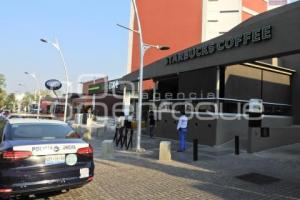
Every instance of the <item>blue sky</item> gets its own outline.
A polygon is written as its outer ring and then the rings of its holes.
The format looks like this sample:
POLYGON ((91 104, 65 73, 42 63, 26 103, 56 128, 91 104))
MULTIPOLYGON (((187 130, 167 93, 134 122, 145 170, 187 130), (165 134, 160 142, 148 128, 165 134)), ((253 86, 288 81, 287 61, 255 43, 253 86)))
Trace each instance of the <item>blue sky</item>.
POLYGON ((116 26, 116 23, 127 25, 129 24, 130 7, 130 0, 111 0, 107 1, 97 0, 42 0, 44 1, 32 0, 23 1, 15 0, 2 0, 0 3, 0 24, 1 30, 0 45, 0 72, 6 76, 7 82, 7 88, 9 92, 20 91, 26 90, 18 85, 18 83, 25 83, 27 90, 33 90, 34 86, 34 81, 29 77, 24 74, 24 71, 34 72, 40 77, 42 84, 46 79, 55 78, 64 81, 64 74, 63 67, 58 52, 51 46, 40 42, 39 38, 46 38, 53 41, 56 36, 58 38, 62 49, 69 67, 70 76, 73 83, 77 83, 78 75, 83 74, 97 73, 104 74, 108 74, 111 79, 118 78, 126 73, 127 59, 128 32, 116 26))

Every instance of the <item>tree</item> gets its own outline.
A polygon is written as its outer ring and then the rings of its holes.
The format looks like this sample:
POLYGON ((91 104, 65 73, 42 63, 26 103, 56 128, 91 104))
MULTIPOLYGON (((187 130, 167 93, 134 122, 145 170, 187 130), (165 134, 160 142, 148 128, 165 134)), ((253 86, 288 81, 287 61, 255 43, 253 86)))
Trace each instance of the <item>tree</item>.
POLYGON ((0 110, 3 106, 4 108, 4 103, 6 95, 5 88, 6 84, 5 86, 5 76, 2 74, 0 74, 0 110))
POLYGON ((10 110, 14 110, 14 109, 17 104, 16 98, 14 93, 10 93, 10 94, 6 96, 4 103, 5 107, 10 110))
POLYGON ((41 90, 40 93, 42 98, 47 97, 48 97, 48 98, 52 96, 51 93, 51 91, 47 90, 41 90))
POLYGON ((28 107, 34 100, 34 95, 28 92, 26 92, 22 100, 22 104, 24 107, 28 107))

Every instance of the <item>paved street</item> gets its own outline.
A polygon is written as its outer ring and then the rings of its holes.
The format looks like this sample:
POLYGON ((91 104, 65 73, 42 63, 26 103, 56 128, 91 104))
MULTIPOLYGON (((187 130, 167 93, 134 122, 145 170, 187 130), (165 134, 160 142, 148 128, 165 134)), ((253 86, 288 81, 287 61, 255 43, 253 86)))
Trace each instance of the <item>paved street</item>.
MULTIPOLYGON (((73 190, 65 194, 51 197, 50 199, 157 199, 225 199, 230 200, 251 199, 255 200, 260 199, 276 199, 281 200, 296 199, 300 199, 300 167, 300 161, 298 156, 290 156, 285 161, 283 153, 287 153, 300 151, 300 145, 279 149, 277 153, 276 150, 249 155, 243 152, 240 156, 233 155, 232 149, 218 148, 213 148, 204 146, 200 146, 199 151, 199 161, 195 162, 192 161, 191 148, 185 153, 172 152, 174 161, 167 163, 158 162, 157 148, 154 147, 159 143, 160 139, 151 140, 147 137, 143 137, 144 146, 149 147, 145 153, 139 154, 132 151, 125 151, 117 149, 114 159, 108 160, 101 159, 100 150, 101 150, 100 143, 104 138, 109 139, 113 135, 108 135, 104 137, 94 138, 93 142, 95 149, 96 163, 95 178, 92 183, 80 189, 73 190), (236 177, 248 173, 255 173, 275 178, 274 182, 268 183, 253 183, 241 180, 236 177)), ((174 145, 173 150, 177 149, 174 145)))

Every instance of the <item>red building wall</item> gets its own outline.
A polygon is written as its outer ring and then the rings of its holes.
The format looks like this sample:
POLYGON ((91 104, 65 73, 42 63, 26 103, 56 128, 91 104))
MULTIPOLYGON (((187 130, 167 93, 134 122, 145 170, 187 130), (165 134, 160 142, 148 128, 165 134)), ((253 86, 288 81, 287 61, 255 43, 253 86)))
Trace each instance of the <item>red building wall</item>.
MULTIPOLYGON (((258 13, 260 13, 264 12, 268 10, 268 3, 266 1, 262 0, 243 0, 243 6, 254 11, 258 13)), ((252 15, 248 13, 243 11, 242 14, 242 20, 244 21, 252 17, 254 15, 252 15)))
MULTIPOLYGON (((198 43, 201 41, 202 5, 202 0, 189 0, 188 2, 183 0, 137 0, 137 5, 141 21, 143 32, 144 42, 151 44, 157 44, 168 45, 171 49, 167 51, 159 51, 155 49, 149 49, 146 53, 144 59, 144 64, 146 65, 156 61, 173 53, 198 43)), ((139 54, 139 39, 137 34, 133 34, 131 69, 132 72, 138 70, 140 65, 139 54)), ((144 89, 152 88, 152 84, 149 81, 144 83, 144 89)), ((133 27, 137 29, 136 19, 133 27)))
POLYGON ((266 1, 262 0, 243 0, 243 6, 248 8, 259 13, 264 12, 267 10, 267 6, 268 6, 266 1))
POLYGON ((248 13, 243 11, 242 14, 242 20, 244 21, 252 17, 252 15, 248 13))

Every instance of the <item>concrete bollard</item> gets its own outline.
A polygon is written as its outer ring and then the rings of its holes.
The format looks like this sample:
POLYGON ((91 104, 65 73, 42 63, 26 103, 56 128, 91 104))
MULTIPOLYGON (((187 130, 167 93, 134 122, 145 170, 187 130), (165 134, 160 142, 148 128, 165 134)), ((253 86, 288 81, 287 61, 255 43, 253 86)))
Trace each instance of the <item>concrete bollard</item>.
POLYGON ((171 142, 169 141, 163 141, 161 142, 160 143, 159 158, 160 161, 169 161, 173 160, 171 158, 171 142))
POLYGON ((113 140, 104 140, 102 143, 101 154, 103 158, 113 158, 114 147, 113 146, 113 140))

